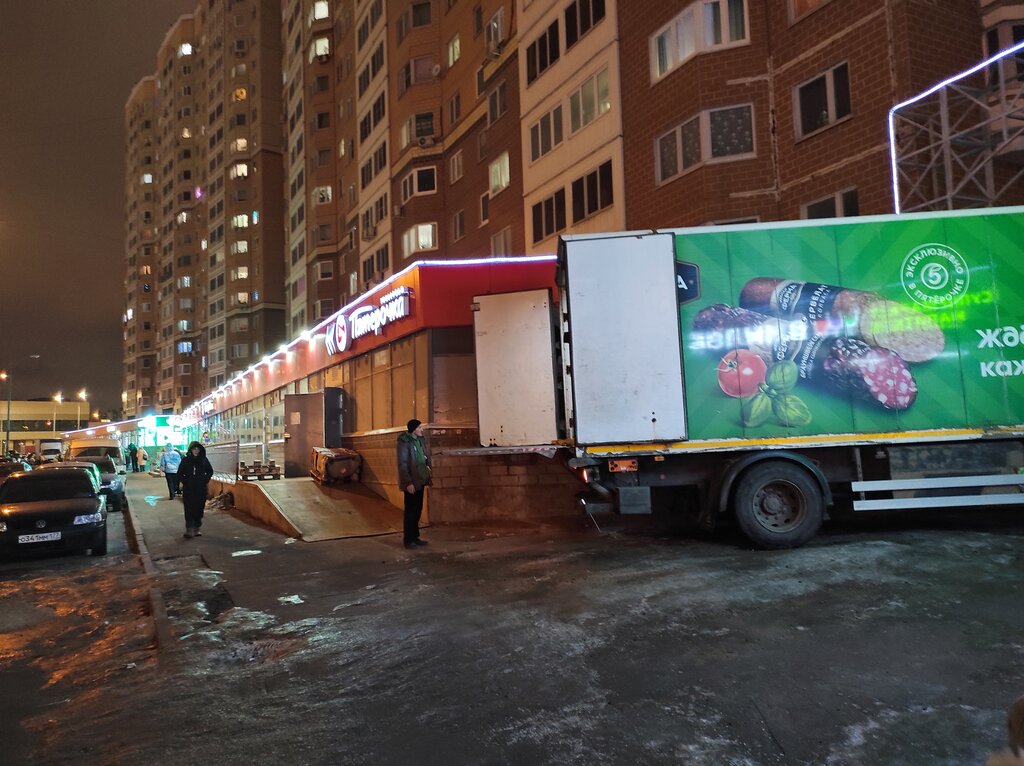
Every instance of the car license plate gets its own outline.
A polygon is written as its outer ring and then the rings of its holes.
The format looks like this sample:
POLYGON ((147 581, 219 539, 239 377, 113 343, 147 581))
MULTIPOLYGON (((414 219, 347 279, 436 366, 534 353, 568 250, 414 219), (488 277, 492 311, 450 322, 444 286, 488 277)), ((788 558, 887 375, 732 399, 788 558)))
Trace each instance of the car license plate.
POLYGON ((51 541, 56 541, 61 539, 61 532, 57 532, 43 533, 37 534, 21 535, 17 538, 19 543, 31 543, 51 541))

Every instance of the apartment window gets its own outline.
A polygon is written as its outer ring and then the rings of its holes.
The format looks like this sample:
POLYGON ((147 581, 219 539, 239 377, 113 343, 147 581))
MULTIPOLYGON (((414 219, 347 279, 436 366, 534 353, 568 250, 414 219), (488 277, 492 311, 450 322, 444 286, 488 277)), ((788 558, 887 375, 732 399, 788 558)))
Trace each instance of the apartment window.
POLYGON ((461 102, 460 93, 456 92, 448 101, 448 118, 449 126, 453 125, 457 122, 461 115, 461 102))
POLYGON ((565 189, 559 189, 555 194, 532 206, 533 243, 535 244, 559 231, 566 229, 566 220, 565 189))
POLYGON ((605 17, 605 0, 576 0, 565 9, 566 45, 567 50, 571 47, 596 24, 605 17))
POLYGON ((233 344, 230 349, 229 356, 232 359, 247 358, 249 354, 248 344, 233 344))
POLYGON ((245 101, 247 98, 247 89, 243 87, 238 87, 233 90, 232 95, 232 102, 238 102, 245 101))
POLYGON ((318 186, 313 189, 313 199, 316 204, 326 204, 332 202, 332 186, 328 185, 324 186, 318 186))
POLYGON ((488 125, 492 124, 504 114, 507 110, 507 104, 506 83, 503 81, 496 86, 490 93, 488 97, 488 125))
POLYGON ((310 46, 308 54, 308 62, 312 63, 315 58, 325 62, 331 51, 331 43, 330 38, 323 36, 314 39, 310 46))
POLYGON ((411 26, 414 28, 429 25, 431 21, 431 9, 430 2, 414 2, 411 7, 411 26))
POLYGON ((417 252, 437 249, 437 223, 427 223, 413 225, 403 235, 403 253, 406 258, 417 252))
POLYGON ((232 242, 229 249, 232 254, 247 253, 249 249, 248 245, 249 245, 248 241, 242 240, 232 242))
POLYGON ((652 35, 649 41, 650 68, 652 81, 657 81, 697 54, 718 48, 747 42, 746 0, 701 0, 688 6, 670 22, 652 35))
POLYGON ((790 0, 790 11, 791 19, 794 21, 812 12, 825 4, 829 0, 790 0))
POLYGON ((333 279, 334 274, 334 264, 330 261, 320 261, 315 264, 314 269, 315 276, 318 281, 333 279))
POLYGON ((576 132, 610 109, 610 102, 608 68, 605 68, 585 81, 578 89, 570 94, 570 133, 576 132))
POLYGON ((178 47, 177 52, 177 56, 180 57, 189 56, 193 54, 193 46, 189 43, 183 43, 178 47))
POLYGON ((612 165, 610 160, 604 163, 595 170, 573 181, 571 185, 573 222, 574 224, 613 205, 612 165))
POLYGON ((418 113, 409 118, 402 126, 400 138, 402 148, 414 142, 418 142, 422 139, 431 139, 435 136, 434 117, 433 111, 424 113, 418 113))
POLYGON ((310 21, 327 19, 329 16, 329 5, 328 0, 315 0, 310 13, 310 21))
POLYGON ((753 115, 751 104, 705 111, 658 138, 655 147, 657 181, 662 183, 703 163, 731 159, 741 159, 754 156, 753 115))
POLYGON ((247 139, 243 138, 239 138, 231 141, 230 148, 233 153, 241 153, 247 151, 247 139))
POLYGON ((334 313, 334 300, 329 298, 317 300, 314 305, 314 320, 320 320, 326 318, 334 313))
POLYGON ((249 219, 247 214, 239 214, 231 217, 231 225, 233 229, 247 228, 249 225, 249 219))
POLYGON ((489 165, 489 183, 490 181, 489 193, 492 197, 509 186, 510 180, 510 164, 507 150, 489 165))
POLYGON ((330 112, 321 112, 316 115, 315 121, 316 129, 324 129, 330 127, 330 112))
POLYGON ((500 52, 502 43, 504 42, 504 8, 500 7, 491 17, 485 29, 485 44, 487 52, 492 55, 500 52))
POLYGON ((799 137, 809 135, 850 115, 851 105, 848 65, 844 63, 829 70, 822 75, 798 87, 796 93, 796 117, 799 137))
POLYGON ((399 96, 403 95, 407 88, 413 85, 431 81, 434 77, 434 55, 427 55, 414 58, 398 71, 398 92, 399 96))
POLYGON ((528 46, 526 58, 527 74, 527 81, 528 85, 537 79, 543 72, 557 61, 560 55, 559 44, 559 24, 557 18, 535 41, 528 46))
POLYGON ((249 303, 250 299, 249 293, 245 291, 235 293, 237 294, 234 297, 234 303, 238 305, 245 305, 249 303))
POLYGON ((191 354, 193 350, 193 341, 182 341, 177 344, 177 352, 180 354, 191 354))
POLYGON ((451 234, 452 242, 458 241, 465 236, 465 210, 460 210, 452 216, 451 227, 451 234))
POLYGON ((491 256, 506 256, 511 254, 511 227, 505 227, 491 237, 491 256))
POLYGON ((463 174, 463 153, 461 149, 449 157, 449 181, 453 184, 462 178, 463 174))
POLYGON ((482 8, 479 4, 474 7, 472 12, 473 18, 474 37, 478 37, 483 31, 483 13, 482 8))
POLYGON ((449 40, 447 47, 447 63, 448 67, 452 67, 459 59, 461 54, 460 36, 457 34, 449 40))
POLYGON ((436 193, 436 167, 430 167, 418 168, 405 176, 402 181, 402 200, 403 204, 414 196, 436 193))
POLYGON ((856 188, 838 192, 820 200, 802 206, 802 218, 809 219, 859 216, 859 202, 856 188))
POLYGON ((487 192, 480 196, 480 203, 479 207, 480 211, 480 225, 486 224, 489 220, 489 206, 490 196, 487 192))
POLYGON ((540 120, 530 128, 530 151, 531 161, 535 161, 549 152, 561 143, 563 139, 563 111, 562 106, 557 106, 548 113, 542 116, 540 120))
POLYGON ((248 177, 248 167, 247 163, 234 163, 229 170, 229 178, 234 179, 241 177, 248 177))
POLYGON ((246 266, 240 266, 232 269, 231 274, 231 279, 234 281, 246 279, 249 277, 249 268, 246 266))

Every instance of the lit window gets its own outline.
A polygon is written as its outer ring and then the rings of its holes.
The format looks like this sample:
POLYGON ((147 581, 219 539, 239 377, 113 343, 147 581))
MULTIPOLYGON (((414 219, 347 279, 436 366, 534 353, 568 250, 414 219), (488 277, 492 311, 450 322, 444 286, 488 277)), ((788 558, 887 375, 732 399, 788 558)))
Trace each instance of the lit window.
POLYGON ((248 167, 247 163, 234 163, 229 170, 229 178, 234 179, 241 177, 248 177, 248 167))
POLYGON ((231 217, 231 224, 233 229, 246 228, 249 226, 249 217, 245 214, 239 214, 231 217))
POLYGON ((244 240, 238 240, 240 241, 233 242, 230 246, 230 250, 232 254, 247 253, 249 249, 248 246, 248 241, 244 240))
POLYGON ((177 284, 179 289, 191 287, 191 276, 182 276, 178 278, 177 284))
POLYGON ((315 38, 310 46, 308 57, 309 64, 315 59, 319 59, 323 60, 330 55, 331 49, 331 43, 330 38, 325 36, 315 38))
POLYGON ((150 173, 143 173, 140 181, 144 184, 153 184, 153 175, 150 173))
POLYGON ((193 54, 193 46, 189 43, 184 43, 179 46, 177 52, 177 56, 180 57, 189 56, 193 54))
POLYGON ((313 4, 311 12, 311 18, 314 20, 320 20, 327 19, 329 15, 329 3, 325 0, 316 0, 313 4))
POLYGON ((570 95, 570 132, 574 133, 579 130, 610 109, 610 102, 608 69, 606 68, 588 79, 580 87, 570 95))
POLYGON ((508 187, 510 180, 510 173, 509 156, 508 152, 504 152, 499 158, 490 164, 489 173, 490 184, 489 191, 490 195, 493 196, 508 187))
POLYGON ((323 204, 330 203, 332 199, 332 187, 328 185, 326 186, 319 186, 314 188, 313 193, 313 197, 316 204, 323 204))
POLYGON ((202 251, 203 251, 207 250, 208 246, 208 242, 205 238, 200 240, 200 247, 202 251))
POLYGON ((177 214, 176 219, 177 224, 185 224, 188 220, 188 214, 186 211, 182 211, 177 214))
POLYGON ((246 88, 242 87, 237 87, 232 93, 232 101, 237 102, 245 101, 247 98, 247 92, 246 88))
POLYGON ((178 353, 185 354, 193 352, 193 341, 182 341, 177 344, 177 349, 178 353))
POLYGON ((259 211, 253 209, 252 214, 252 219, 253 225, 255 225, 259 224, 259 211))
POLYGON ((248 304, 250 296, 248 292, 238 292, 236 295, 236 304, 248 304))
POLYGON ((457 33, 449 42, 447 48, 447 62, 449 67, 453 66, 455 62, 459 60, 461 53, 460 37, 457 33))
POLYGON ((317 280, 325 280, 332 279, 334 275, 334 264, 329 261, 320 261, 315 264, 315 274, 317 280))
POLYGON ((242 266, 236 268, 232 270, 231 275, 232 280, 248 279, 249 275, 249 270, 247 266, 242 266))
POLYGON ((232 141, 230 145, 231 151, 235 153, 241 153, 247 151, 247 138, 239 138, 232 141))
POLYGON ((403 247, 405 258, 416 252, 428 250, 432 250, 437 248, 437 223, 429 223, 427 224, 418 224, 413 226, 406 231, 403 236, 403 247))
POLYGON ((191 138, 191 131, 188 127, 181 129, 181 138, 186 140, 191 138))
POLYGON ((177 324, 178 330, 184 332, 191 331, 192 327, 192 320, 179 320, 177 324))
POLYGON ((491 237, 491 256, 506 256, 511 254, 511 227, 505 227, 491 237))

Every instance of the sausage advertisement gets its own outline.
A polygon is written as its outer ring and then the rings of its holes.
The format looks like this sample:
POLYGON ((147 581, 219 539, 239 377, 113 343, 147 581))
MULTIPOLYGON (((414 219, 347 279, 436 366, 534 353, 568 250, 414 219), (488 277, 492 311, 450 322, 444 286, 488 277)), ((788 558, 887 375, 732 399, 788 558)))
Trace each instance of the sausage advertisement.
POLYGON ((688 289, 678 300, 689 438, 770 438, 830 434, 876 434, 943 428, 976 428, 1024 422, 1024 283, 1024 217, 1018 208, 1001 210, 805 222, 795 224, 710 227, 675 232, 677 282, 685 273, 688 289))

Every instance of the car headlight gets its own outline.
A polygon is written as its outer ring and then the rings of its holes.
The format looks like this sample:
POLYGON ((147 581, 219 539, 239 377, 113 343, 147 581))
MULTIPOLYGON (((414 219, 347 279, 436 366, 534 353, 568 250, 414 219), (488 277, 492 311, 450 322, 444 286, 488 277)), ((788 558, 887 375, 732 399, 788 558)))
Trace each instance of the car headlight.
POLYGON ((123 481, 120 479, 116 479, 110 482, 110 487, 111 491, 116 492, 120 492, 123 487, 123 481))
POLYGON ((7 531, 7 527, 6 522, 2 521, 0 521, 0 532, 5 532, 7 531))
POLYGON ((77 525, 88 524, 101 522, 103 519, 101 511, 96 513, 76 516, 72 524, 77 525))

